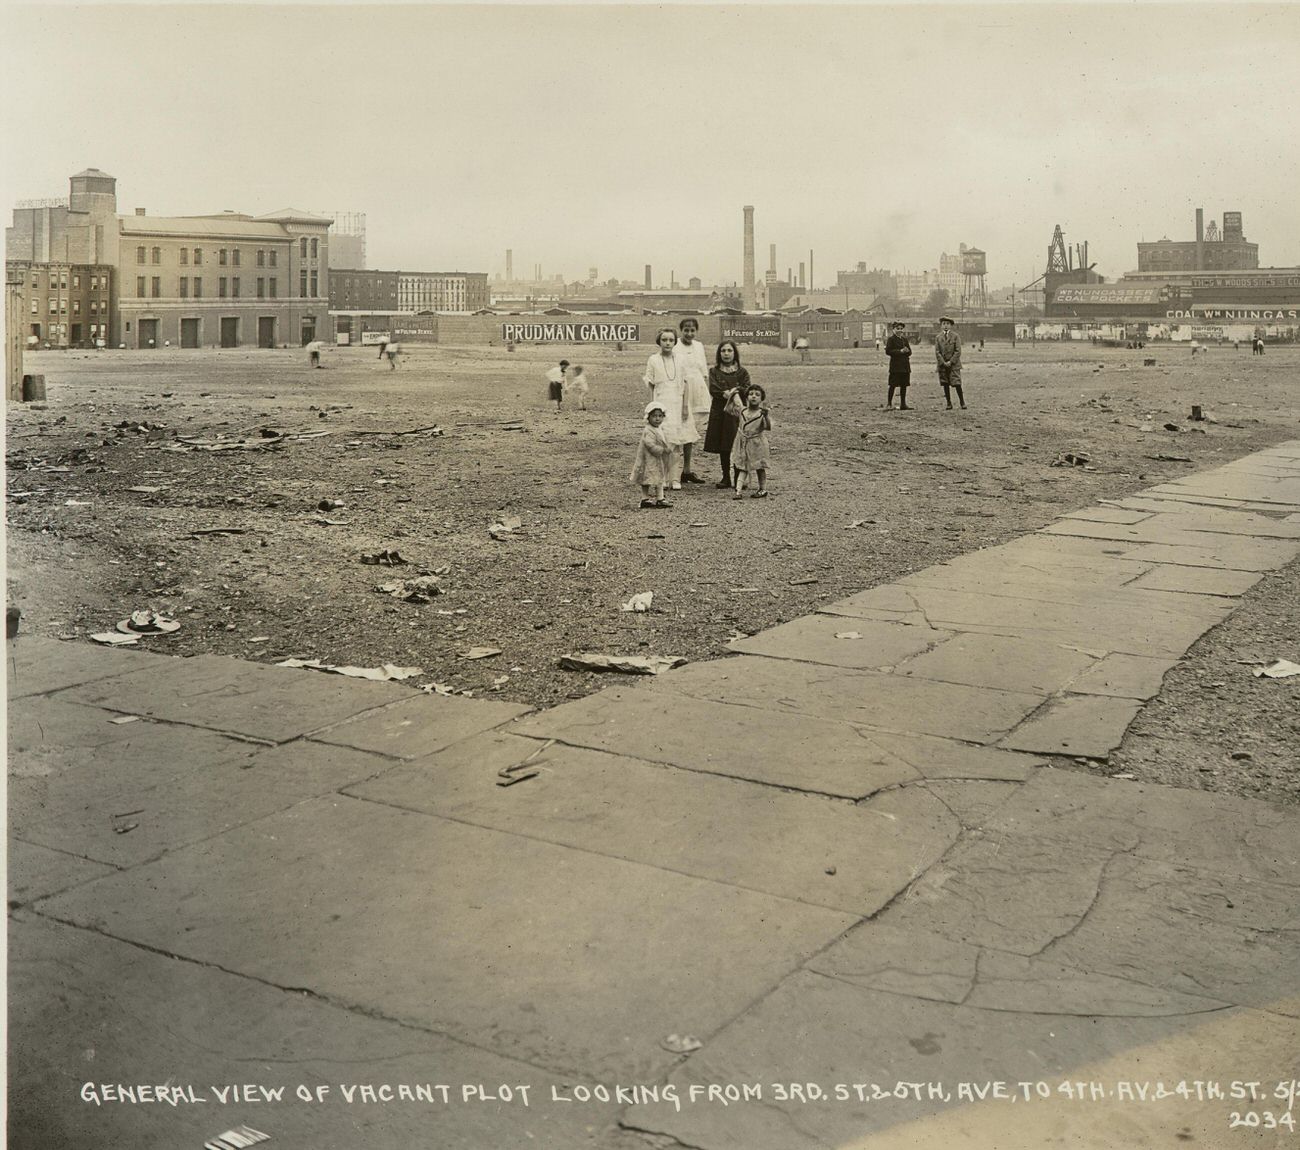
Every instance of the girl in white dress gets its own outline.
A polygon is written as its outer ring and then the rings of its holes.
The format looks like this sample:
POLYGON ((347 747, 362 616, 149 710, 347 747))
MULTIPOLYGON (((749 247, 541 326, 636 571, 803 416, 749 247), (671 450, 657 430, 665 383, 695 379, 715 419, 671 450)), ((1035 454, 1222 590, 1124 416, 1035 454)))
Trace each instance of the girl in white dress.
POLYGON ((674 352, 677 341, 676 332, 671 328, 663 328, 657 335, 658 352, 649 357, 643 379, 651 393, 651 398, 663 405, 666 416, 661 428, 667 440, 674 448, 670 471, 671 490, 681 490, 682 444, 695 442, 699 437, 692 415, 686 406, 685 373, 674 352))
MULTIPOLYGON (((709 365, 704 345, 696 338, 698 330, 698 321, 692 317, 686 317, 679 324, 680 336, 675 352, 684 369, 684 385, 686 406, 698 428, 707 423, 712 401, 707 384, 709 365)), ((694 471, 693 456, 694 441, 686 441, 683 447, 683 470, 681 478, 683 482, 704 483, 704 479, 694 471)))

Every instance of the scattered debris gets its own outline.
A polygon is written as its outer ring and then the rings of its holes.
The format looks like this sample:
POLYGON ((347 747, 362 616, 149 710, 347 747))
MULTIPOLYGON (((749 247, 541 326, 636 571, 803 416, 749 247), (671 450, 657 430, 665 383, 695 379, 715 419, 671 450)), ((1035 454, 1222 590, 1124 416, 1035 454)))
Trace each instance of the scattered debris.
POLYGON ((138 715, 125 715, 109 720, 109 722, 115 725, 122 725, 140 721, 142 717, 138 715))
POLYGON ((7 607, 6 612, 6 635, 7 639, 13 639, 18 635, 21 615, 21 609, 16 607, 7 607))
POLYGON ((121 646, 138 644, 138 634, 124 634, 116 632, 91 633, 89 637, 92 641, 107 645, 121 646))
POLYGON ((1156 366, 1157 362, 1155 358, 1148 357, 1144 357, 1143 361, 1143 365, 1147 367, 1152 367, 1156 366))
POLYGON ((164 488, 156 486, 147 486, 142 485, 129 487, 125 490, 132 493, 153 494, 161 492, 164 488))
POLYGON ((406 564, 407 560, 401 556, 397 550, 384 549, 377 552, 363 554, 360 559, 361 563, 368 565, 394 566, 406 564))
POLYGON ((248 529, 240 527, 219 527, 217 528, 206 528, 194 529, 189 532, 190 537, 246 534, 248 529))
POLYGON ((671 1034, 662 1040, 660 1044, 664 1049, 677 1054, 689 1053, 702 1048, 703 1044, 698 1038, 688 1035, 671 1034))
POLYGON ((1269 666, 1256 668, 1253 672, 1255 677, 1284 678, 1300 675, 1300 664, 1284 659, 1280 659, 1269 666))
POLYGON ((1109 777, 1113 779, 1126 780, 1136 780, 1136 775, 1130 772, 1123 772, 1110 775, 1109 777))
POLYGON ((1179 432, 1183 429, 1178 425, 1171 422, 1166 422, 1163 426, 1164 430, 1175 432, 1179 432))
POLYGON ((270 1140, 270 1136, 245 1125, 240 1126, 223 1132, 203 1144, 203 1150, 242 1150, 253 1145, 270 1140))
POLYGON ((367 668, 324 664, 318 659, 304 660, 291 658, 275 664, 284 667, 310 669, 351 677, 380 681, 398 681, 410 678, 423 673, 423 667, 403 667, 385 663, 375 668, 367 668))
POLYGON ((1083 467, 1087 469, 1096 469, 1091 467, 1091 457, 1088 453, 1076 450, 1060 452, 1050 466, 1055 467, 1069 466, 1074 467, 1083 467))
POLYGON ((500 539, 517 531, 522 527, 522 520, 516 516, 508 516, 492 524, 489 528, 489 533, 493 539, 500 539))
POLYGON ((1240 761, 1253 759, 1253 756, 1251 752, 1242 750, 1232 751, 1229 758, 1240 761))
POLYGON ((598 654, 582 653, 560 657, 559 666, 567 670, 607 671, 633 674, 655 674, 685 664, 688 659, 680 656, 618 656, 598 654))
POLYGON ((819 583, 819 579, 810 577, 805 578, 795 579, 790 581, 790 586, 796 586, 816 584, 819 583))
POLYGON ((318 510, 325 512, 341 509, 346 506, 344 502, 345 501, 325 498, 320 500, 317 506, 318 510))
POLYGON ((163 450, 176 452, 196 450, 213 452, 242 450, 261 451, 271 450, 280 447, 286 443, 318 438, 330 434, 329 430, 294 432, 280 432, 263 428, 256 438, 230 439, 223 437, 202 437, 178 436, 176 444, 165 446, 163 450))
POLYGON ((1165 453, 1145 456, 1145 458, 1155 461, 1170 462, 1192 462, 1191 457, 1184 456, 1165 453))
POLYGON ((876 523, 876 519, 862 519, 860 520, 855 520, 846 525, 844 529, 847 530, 855 529, 867 525, 876 523))
POLYGON ((436 424, 411 429, 395 431, 390 429, 364 430, 353 431, 353 435, 386 435, 403 436, 425 434, 431 436, 442 436, 445 432, 436 424))
POLYGON ((460 658, 472 660, 478 660, 493 657, 502 653, 502 649, 491 647, 479 646, 475 646, 460 655, 460 658))
POLYGON ((345 521, 332 519, 322 515, 318 515, 312 518, 316 524, 327 527, 348 525, 349 521, 345 521))
POLYGON ((830 876, 835 876, 837 873, 837 868, 834 866, 829 866, 824 869, 824 873, 830 876))
POLYGON ((844 631, 835 633, 835 639, 852 640, 862 639, 863 635, 857 631, 844 631))
POLYGON ((119 621, 116 625, 117 631, 124 634, 144 635, 172 633, 180 629, 180 622, 160 615, 150 610, 140 610, 134 612, 126 619, 119 621))
POLYGON ((419 604, 429 602, 431 597, 442 594, 439 577, 432 575, 425 575, 407 579, 394 581, 376 585, 374 589, 379 593, 383 593, 407 602, 419 604))
POLYGON ((1201 405, 1193 405, 1191 408, 1190 419, 1194 421, 1204 421, 1204 417, 1201 405))
POLYGON ((633 595, 629 600, 621 605, 620 610, 624 612, 635 612, 640 613, 650 611, 654 594, 652 590, 633 595))
POLYGON ((555 743, 553 739, 546 742, 521 761, 498 771, 498 781, 496 785, 500 787, 508 787, 535 777, 541 773, 535 767, 546 760, 543 756, 545 751, 555 743))

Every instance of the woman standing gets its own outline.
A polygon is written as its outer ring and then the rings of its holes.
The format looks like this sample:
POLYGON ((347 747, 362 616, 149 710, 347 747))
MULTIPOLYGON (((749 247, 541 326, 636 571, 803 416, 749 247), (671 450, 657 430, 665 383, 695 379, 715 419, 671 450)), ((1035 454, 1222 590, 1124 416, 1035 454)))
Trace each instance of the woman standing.
POLYGON ((743 406, 750 384, 748 370, 741 366, 738 346, 732 341, 728 340, 721 343, 717 349, 715 365, 709 371, 708 381, 711 403, 703 450, 720 456, 722 478, 716 487, 727 488, 731 487, 730 468, 731 453, 737 430, 739 406, 743 406))
POLYGON ((660 350, 649 357, 643 379, 651 391, 651 398, 663 405, 666 417, 660 429, 673 448, 670 475, 672 490, 681 490, 682 444, 695 442, 699 437, 692 417, 686 405, 685 376, 682 364, 674 353, 678 335, 671 327, 659 330, 656 341, 660 350))
MULTIPOLYGON (((707 386, 707 378, 710 370, 704 345, 696 339, 698 331, 698 321, 692 317, 686 317, 679 324, 680 338, 674 351, 684 367, 685 403, 697 428, 711 410, 711 398, 707 386)), ((683 482, 704 483, 704 479, 696 474, 692 460, 694 441, 688 441, 683 443, 683 472, 681 478, 683 482)))

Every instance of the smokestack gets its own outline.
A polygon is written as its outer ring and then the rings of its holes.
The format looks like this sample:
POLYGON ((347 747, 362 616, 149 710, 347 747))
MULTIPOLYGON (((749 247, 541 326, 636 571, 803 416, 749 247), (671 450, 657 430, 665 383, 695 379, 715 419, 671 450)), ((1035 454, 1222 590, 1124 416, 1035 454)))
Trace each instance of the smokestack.
POLYGON ((506 249, 506 276, 507 280, 513 280, 513 253, 512 249, 506 249))
POLYGON ((802 260, 799 264, 799 281, 798 286, 803 290, 806 286, 805 272, 806 268, 805 263, 802 260))
POLYGON ((744 223, 743 270, 743 301, 746 309, 756 308, 755 275, 754 232, 753 218, 754 208, 751 204, 743 207, 744 223))
POLYGON ((809 290, 812 290, 814 285, 814 275, 813 252, 810 248, 809 257, 809 261, 808 265, 809 269, 809 280, 808 284, 809 290))
POLYGON ((770 266, 769 270, 773 273, 777 272, 776 246, 773 242, 770 246, 770 266))
POLYGON ((1203 222, 1203 208, 1196 208, 1196 227, 1195 268, 1199 271, 1204 269, 1203 254, 1204 233, 1203 222))
POLYGON ((787 278, 786 283, 791 286, 796 286, 793 275, 793 268, 788 266, 787 273, 787 278))
POLYGON ((644 271, 644 285, 646 290, 652 290, 652 268, 650 264, 646 264, 644 271))

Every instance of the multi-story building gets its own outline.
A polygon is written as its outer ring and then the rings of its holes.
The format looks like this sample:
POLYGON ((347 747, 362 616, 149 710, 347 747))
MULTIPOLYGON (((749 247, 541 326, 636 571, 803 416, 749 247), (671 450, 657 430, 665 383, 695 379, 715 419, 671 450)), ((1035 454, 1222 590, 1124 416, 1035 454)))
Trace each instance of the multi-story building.
POLYGON ((113 268, 106 264, 78 264, 12 260, 6 262, 13 281, 19 284, 24 341, 28 346, 71 347, 106 345, 113 335, 113 268))
POLYGON ((366 216, 364 212, 346 211, 327 213, 333 222, 329 255, 329 268, 334 269, 364 269, 366 265, 366 216))
POLYGON ((183 347, 298 344, 315 338, 327 324, 329 219, 290 209, 258 217, 232 212, 209 216, 151 217, 141 208, 131 215, 117 214, 115 179, 95 168, 72 176, 69 200, 19 204, 6 234, 6 262, 23 268, 24 316, 37 340, 61 346, 104 339, 112 345, 145 348, 172 344, 183 347), (80 340, 73 335, 76 323, 83 325, 80 340), (42 331, 34 330, 39 312, 42 331))
POLYGON ((1164 273, 1203 271, 1251 270, 1259 267, 1258 245, 1245 240, 1242 228, 1242 214, 1238 212, 1224 212, 1222 232, 1212 219, 1208 231, 1204 227, 1202 208, 1196 211, 1196 239, 1187 241, 1172 241, 1167 238, 1138 244, 1138 271, 1164 273))
POLYGON ((842 292, 846 290, 852 294, 878 296, 896 299, 898 288, 895 274, 885 269, 875 268, 868 270, 865 262, 860 260, 853 271, 838 271, 837 276, 837 288, 842 292))
POLYGON ((459 313, 469 313, 489 306, 488 273, 440 272, 398 272, 398 300, 401 310, 413 312, 429 311, 459 313))

